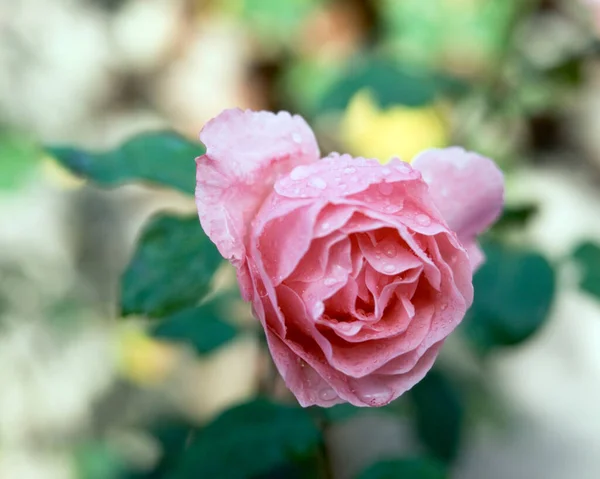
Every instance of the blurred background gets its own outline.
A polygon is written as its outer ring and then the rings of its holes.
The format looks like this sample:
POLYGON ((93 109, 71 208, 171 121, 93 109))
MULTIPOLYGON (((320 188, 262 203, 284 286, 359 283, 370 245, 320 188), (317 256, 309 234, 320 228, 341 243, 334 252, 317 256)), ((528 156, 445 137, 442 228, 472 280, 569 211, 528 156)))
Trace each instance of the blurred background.
POLYGON ((8 479, 243 478, 362 478, 551 479, 600 477, 600 109, 600 1, 587 0, 0 0, 0 477, 8 479), (506 173, 506 211, 484 241, 489 261, 475 277, 476 302, 459 330, 447 343, 435 368, 419 386, 386 408, 366 411, 340 405, 329 410, 298 409, 275 373, 248 305, 240 301, 231 269, 219 260, 199 229, 193 199, 194 159, 202 147, 194 142, 204 123, 227 107, 291 111, 303 115, 317 133, 323 155, 335 150, 385 160, 396 155, 408 160, 425 148, 460 145, 493 158, 506 173))

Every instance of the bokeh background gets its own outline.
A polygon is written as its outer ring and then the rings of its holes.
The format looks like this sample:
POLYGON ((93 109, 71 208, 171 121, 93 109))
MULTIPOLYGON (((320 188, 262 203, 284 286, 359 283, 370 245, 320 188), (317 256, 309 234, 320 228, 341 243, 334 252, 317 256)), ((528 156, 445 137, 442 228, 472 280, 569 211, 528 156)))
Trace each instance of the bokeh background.
POLYGON ((332 477, 336 478, 583 479, 600 477, 600 213, 600 2, 567 0, 0 0, 0 477, 8 479, 137 479, 332 477), (506 173, 506 212, 484 241, 489 261, 475 278, 476 302, 460 330, 447 343, 435 369, 419 386, 385 409, 363 410, 340 406, 327 411, 298 409, 276 375, 248 306, 239 300, 230 268, 206 256, 188 185, 193 185, 195 140, 204 123, 227 107, 291 111, 303 115, 316 131, 323 152, 339 151, 386 160, 395 155, 407 160, 423 148, 459 145, 493 157, 506 173), (217 299, 189 311, 190 272, 183 265, 199 257, 205 286, 217 299), (178 167, 184 179, 170 178, 178 167))

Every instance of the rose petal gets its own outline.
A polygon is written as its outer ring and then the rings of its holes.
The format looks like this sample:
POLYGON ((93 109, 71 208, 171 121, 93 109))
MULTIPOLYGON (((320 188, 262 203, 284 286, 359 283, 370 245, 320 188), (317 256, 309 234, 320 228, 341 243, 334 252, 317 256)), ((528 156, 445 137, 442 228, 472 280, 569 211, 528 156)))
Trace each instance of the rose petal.
MULTIPOLYGON (((456 232, 461 242, 466 245, 471 243, 477 235, 485 231, 497 218, 502 211, 504 191, 504 183, 503 174, 492 160, 457 147, 443 149, 434 149, 423 152, 413 160, 412 165, 422 172, 423 178, 430 186, 430 194, 451 229, 456 232)), ((481 258, 477 256, 471 261, 476 266, 481 258)), ((469 248, 473 253, 477 252, 469 248)))
POLYGON ((244 243, 248 226, 261 204, 271 191, 276 179, 298 165, 316 162, 319 158, 319 152, 313 132, 302 118, 285 112, 277 114, 266 112, 255 112, 234 109, 225 111, 206 124, 200 135, 200 139, 206 145, 206 154, 197 159, 197 173, 196 204, 203 229, 215 244, 223 256, 238 266, 242 263, 246 253, 244 243))

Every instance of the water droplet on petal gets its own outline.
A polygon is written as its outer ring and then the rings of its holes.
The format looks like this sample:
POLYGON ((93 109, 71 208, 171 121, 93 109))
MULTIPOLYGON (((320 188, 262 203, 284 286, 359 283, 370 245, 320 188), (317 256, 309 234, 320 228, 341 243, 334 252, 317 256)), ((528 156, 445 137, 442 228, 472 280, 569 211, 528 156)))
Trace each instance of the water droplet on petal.
POLYGON ((443 311, 447 309, 448 305, 447 303, 443 303, 440 307, 441 310, 443 311))
POLYGON ((385 264, 383 268, 384 272, 389 273, 393 273, 396 269, 394 265, 390 264, 385 264))
POLYGON ((393 185, 389 183, 381 183, 379 184, 378 185, 378 189, 380 193, 386 196, 389 196, 393 191, 393 185))
POLYGON ((318 177, 313 177, 309 180, 309 184, 314 187, 322 190, 326 189, 327 185, 327 183, 322 178, 318 177))
POLYGON ((329 401, 333 400, 337 398, 337 395, 333 389, 329 387, 327 387, 319 391, 319 397, 320 399, 325 401, 329 401))
POLYGON ((390 174, 391 172, 392 171, 388 168, 386 167, 381 170, 381 171, 384 176, 386 176, 390 174))
POLYGON ((401 172, 406 172, 410 170, 410 169, 409 165, 405 162, 401 161, 397 166, 396 164, 396 169, 401 172))
POLYGON ((392 244, 391 244, 386 247, 385 252, 386 256, 387 256, 391 258, 396 256, 397 250, 396 246, 392 244))
POLYGON ((357 397, 363 401, 363 402, 372 406, 382 406, 390 402, 393 396, 393 391, 388 387, 383 385, 369 384, 361 385, 355 388, 357 397))
POLYGON ((296 167, 292 170, 290 174, 290 178, 295 181, 297 181, 306 178, 309 174, 309 169, 305 166, 301 165, 296 167))
POLYGON ((415 219, 418 224, 423 226, 427 226, 431 224, 431 220, 429 216, 425 214, 418 214, 415 219))
POLYGON ((296 143, 301 143, 302 139, 301 135, 298 133, 293 133, 292 136, 292 140, 296 143))
POLYGON ((324 284, 327 286, 331 286, 337 283, 337 281, 336 279, 332 277, 329 277, 324 280, 324 284))
POLYGON ((347 167, 342 171, 346 174, 351 174, 357 171, 356 170, 354 167, 347 167))

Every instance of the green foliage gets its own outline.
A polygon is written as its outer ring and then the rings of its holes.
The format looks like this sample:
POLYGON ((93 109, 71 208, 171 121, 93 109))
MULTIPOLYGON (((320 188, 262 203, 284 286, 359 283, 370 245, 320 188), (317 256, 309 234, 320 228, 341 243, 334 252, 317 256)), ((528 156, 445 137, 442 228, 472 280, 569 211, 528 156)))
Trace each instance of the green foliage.
POLYGON ((83 443, 75 450, 75 468, 78 479, 113 479, 119 476, 125 469, 125 464, 123 459, 118 452, 113 448, 104 443, 98 442, 83 443))
POLYGON ((176 466, 166 477, 170 479, 215 478, 243 479, 265 475, 274 470, 282 468, 291 463, 301 462, 316 454, 322 439, 318 429, 305 409, 276 404, 265 399, 258 399, 228 410, 198 432, 189 445, 176 466))
POLYGON ((404 459, 384 460, 370 466, 357 476, 357 479, 447 479, 448 476, 443 466, 434 460, 423 458, 408 458, 404 459))
POLYGON ((460 394, 443 373, 434 369, 427 374, 424 379, 410 390, 409 396, 413 403, 414 415, 417 427, 418 436, 433 456, 444 462, 451 462, 455 458, 459 448, 464 414, 464 405, 460 394))
POLYGON ((155 218, 144 229, 139 240, 138 248, 122 277, 121 294, 122 313, 126 315, 139 314, 155 318, 159 318, 197 305, 207 292, 213 275, 222 262, 222 258, 215 246, 204 233, 196 216, 188 217, 179 217, 163 215, 155 218))
POLYGON ((205 153, 205 148, 200 143, 192 142, 173 132, 155 132, 141 134, 131 139, 113 151, 103 152, 92 152, 71 147, 53 146, 47 148, 50 154, 56 158, 59 162, 75 174, 90 180, 104 187, 116 187, 128 182, 147 181, 162 186, 174 188, 188 194, 194 194, 195 186, 195 170, 194 159, 205 153))
POLYGON ((380 106, 384 108, 396 105, 402 105, 410 107, 420 107, 430 104, 439 94, 463 92, 465 85, 449 76, 402 67, 391 61, 382 59, 370 59, 358 62, 337 81, 324 96, 321 106, 321 110, 343 110, 348 104, 351 98, 359 91, 366 88, 370 90, 377 100, 380 106))
POLYGON ((582 289, 600 299, 600 246, 594 243, 588 242, 584 242, 576 248, 572 255, 573 258, 578 265, 581 271, 580 285, 582 289))
POLYGON ((528 204, 524 205, 511 207, 505 207, 501 216, 493 227, 493 231, 501 231, 508 230, 512 228, 522 228, 538 213, 538 205, 528 204))
POLYGON ((223 299, 219 296, 199 306, 180 311, 165 318, 153 328, 152 333, 154 337, 188 344, 193 347, 198 354, 207 354, 234 338, 236 334, 236 329, 228 320, 223 299))
POLYGON ((30 141, 24 137, 13 133, 0 131, 0 190, 13 190, 18 188, 32 172, 39 163, 41 156, 41 151, 30 141))
POLYGON ((484 353, 495 347, 516 345, 527 339, 541 327, 549 312, 555 291, 555 273, 552 267, 544 257, 537 253, 519 250, 496 242, 488 242, 484 247, 487 260, 474 276, 475 299, 462 325, 463 331, 478 351, 484 353))

